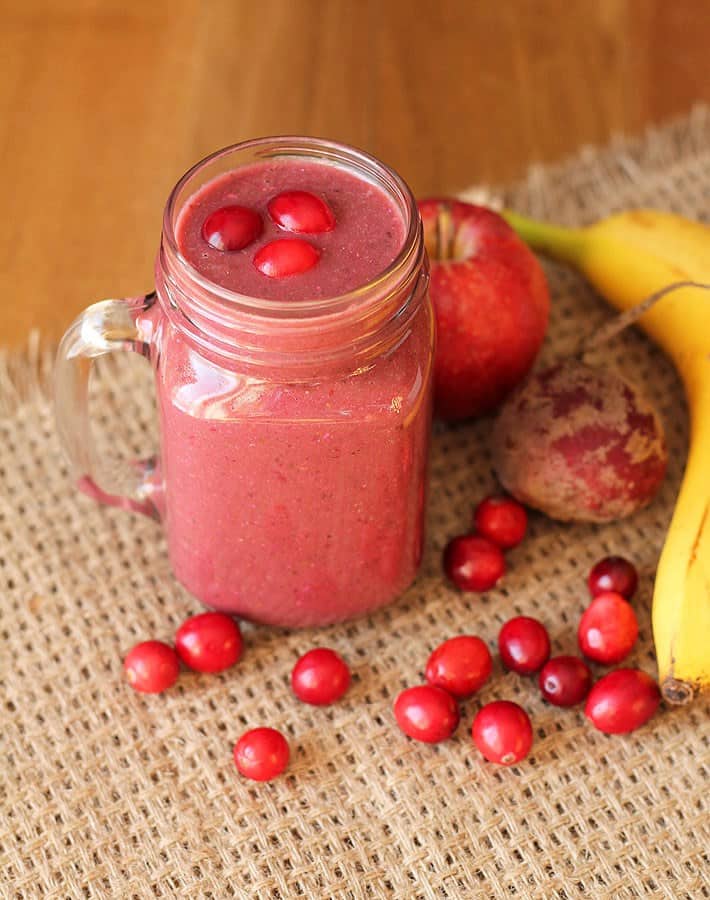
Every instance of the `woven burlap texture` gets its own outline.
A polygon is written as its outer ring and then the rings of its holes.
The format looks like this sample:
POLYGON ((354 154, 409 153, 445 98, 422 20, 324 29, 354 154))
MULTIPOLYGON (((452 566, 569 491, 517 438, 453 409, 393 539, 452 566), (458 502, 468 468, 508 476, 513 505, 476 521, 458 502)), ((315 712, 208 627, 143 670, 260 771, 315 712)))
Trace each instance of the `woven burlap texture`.
MULTIPOLYGON (((372 617, 316 632, 246 628, 246 652, 236 668, 218 677, 184 673, 164 696, 139 696, 122 679, 122 656, 139 639, 170 639, 180 621, 201 607, 172 578, 159 524, 94 504, 73 489, 58 445, 48 396, 49 362, 35 347, 27 360, 5 356, 0 364, 0 624, 2 635, 0 889, 7 898, 288 898, 663 897, 708 898, 710 750, 707 698, 683 709, 663 708, 649 724, 630 736, 608 737, 592 729, 580 710, 557 710, 541 701, 535 680, 504 672, 497 658, 492 678, 479 695, 462 704, 462 723, 453 739, 435 747, 412 742, 398 731, 390 708, 399 689, 420 682, 427 655, 441 640, 459 633, 479 634, 493 650, 500 624, 514 614, 536 615, 548 625, 555 652, 576 652, 576 625, 587 600, 585 577, 591 564, 606 553, 621 552, 636 561, 642 576, 636 600, 641 635, 629 663, 656 674, 649 623, 653 574, 681 476, 688 439, 681 384, 665 358, 632 328, 597 357, 647 389, 664 419, 670 451, 669 475, 653 505, 625 521, 607 526, 562 525, 532 514, 528 538, 510 556, 503 586, 484 595, 461 594, 444 583, 439 566, 447 538, 469 528, 473 503, 495 487, 487 444, 489 421, 434 430, 428 552, 419 578, 402 599, 372 617), (536 740, 530 757, 510 770, 485 763, 470 742, 470 724, 477 708, 494 698, 514 698, 531 713, 536 740), (297 656, 315 645, 331 645, 353 666, 354 683, 343 700, 331 708, 308 707, 291 696, 288 675, 297 656), (267 724, 284 730, 292 745, 288 774, 269 784, 247 782, 232 765, 232 744, 246 728, 267 724)), ((690 117, 633 142, 622 142, 555 168, 534 168, 526 180, 494 195, 499 202, 563 222, 587 222, 622 206, 656 205, 706 220, 710 211, 710 114, 699 108, 690 117)), ((133 357, 95 379, 93 404, 99 441, 129 457, 147 452, 154 438, 151 375, 145 362, 133 357)), ((554 302, 546 358, 609 318, 609 310, 576 274, 546 262, 554 302)))

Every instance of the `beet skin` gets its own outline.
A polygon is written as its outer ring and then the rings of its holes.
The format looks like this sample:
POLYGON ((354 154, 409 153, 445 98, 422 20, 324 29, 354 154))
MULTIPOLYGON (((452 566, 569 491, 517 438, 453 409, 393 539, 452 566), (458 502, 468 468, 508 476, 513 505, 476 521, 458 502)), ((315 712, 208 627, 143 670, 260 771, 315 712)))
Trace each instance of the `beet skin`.
POLYGON ((613 372, 591 367, 572 358, 531 376, 515 390, 502 408, 493 430, 494 464, 502 486, 519 501, 561 521, 607 522, 627 516, 650 502, 664 478, 667 465, 667 451, 661 422, 654 409, 635 387, 613 372))

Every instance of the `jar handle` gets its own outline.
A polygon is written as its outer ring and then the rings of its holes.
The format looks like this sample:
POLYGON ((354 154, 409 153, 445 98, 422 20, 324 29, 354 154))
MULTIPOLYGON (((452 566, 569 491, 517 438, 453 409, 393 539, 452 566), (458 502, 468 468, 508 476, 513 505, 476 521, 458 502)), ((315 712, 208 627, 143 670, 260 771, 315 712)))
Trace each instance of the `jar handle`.
POLYGON ((91 433, 88 396, 90 374, 94 360, 115 351, 132 351, 150 359, 152 332, 141 330, 139 319, 156 303, 155 291, 138 297, 106 300, 91 305, 78 316, 66 332, 59 346, 55 367, 54 380, 55 415, 61 444, 70 462, 78 488, 99 502, 141 513, 158 520, 159 514, 155 499, 160 488, 155 479, 156 466, 155 458, 132 462, 131 485, 126 494, 110 493, 99 487, 97 477, 102 468, 91 433))

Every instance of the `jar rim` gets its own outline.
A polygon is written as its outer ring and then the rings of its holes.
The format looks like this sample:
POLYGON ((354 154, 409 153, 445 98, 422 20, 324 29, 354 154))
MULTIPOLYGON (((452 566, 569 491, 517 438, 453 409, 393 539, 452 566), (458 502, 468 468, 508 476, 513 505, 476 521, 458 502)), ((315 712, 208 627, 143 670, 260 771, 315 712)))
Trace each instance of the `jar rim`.
POLYGON ((214 151, 189 168, 173 187, 166 204, 163 216, 163 251, 167 251, 180 273, 225 308, 281 318, 298 319, 331 315, 342 309, 351 308, 374 294, 385 294, 408 276, 419 261, 423 245, 421 220, 416 201, 408 185, 396 172, 369 153, 346 144, 321 138, 298 135, 277 135, 256 138, 236 143, 214 151), (356 173, 368 175, 398 203, 404 215, 406 234, 400 251, 390 264, 374 278, 352 290, 332 297, 282 301, 250 296, 222 286, 208 279, 186 259, 179 249, 174 227, 179 212, 178 199, 189 183, 207 167, 237 152, 250 150, 263 159, 298 157, 347 165, 356 173))

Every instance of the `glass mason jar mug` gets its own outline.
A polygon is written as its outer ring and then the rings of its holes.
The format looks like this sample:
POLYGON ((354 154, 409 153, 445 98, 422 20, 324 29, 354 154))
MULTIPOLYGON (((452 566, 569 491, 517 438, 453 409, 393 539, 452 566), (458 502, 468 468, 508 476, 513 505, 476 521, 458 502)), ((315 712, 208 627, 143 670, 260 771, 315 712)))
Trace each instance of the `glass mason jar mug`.
POLYGON ((415 577, 422 554, 431 405, 434 320, 427 293, 428 271, 417 204, 400 177, 373 158, 346 146, 316 139, 283 137, 249 141, 215 153, 192 168, 176 185, 167 203, 156 269, 156 291, 139 298, 102 301, 86 309, 66 332, 58 353, 55 393, 59 433, 81 489, 98 500, 159 518, 166 529, 171 566, 179 582, 206 605, 254 621, 290 627, 323 625, 362 614, 394 600, 415 577), (206 279, 179 251, 175 231, 181 209, 197 190, 224 173, 254 163, 282 159, 312 161, 344 169, 385 192, 401 214, 406 232, 402 249, 385 271, 345 295, 305 301, 262 299, 236 293, 206 279), (150 359, 154 369, 161 438, 155 466, 133 467, 135 485, 129 494, 112 493, 91 440, 87 401, 90 360, 117 350, 132 350, 150 359))

